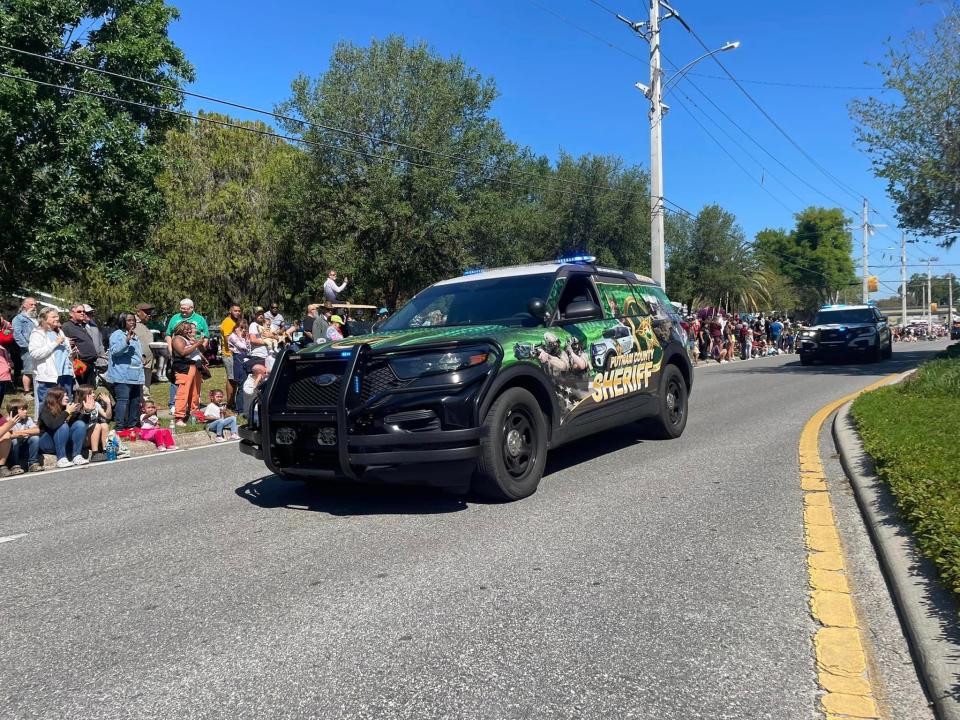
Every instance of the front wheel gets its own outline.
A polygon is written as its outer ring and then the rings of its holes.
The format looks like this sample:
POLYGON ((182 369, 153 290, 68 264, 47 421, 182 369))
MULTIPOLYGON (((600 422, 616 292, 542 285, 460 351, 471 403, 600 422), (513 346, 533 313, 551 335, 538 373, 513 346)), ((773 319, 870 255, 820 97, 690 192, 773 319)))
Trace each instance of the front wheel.
POLYGON ((481 455, 471 486, 478 493, 496 500, 509 501, 527 497, 536 491, 545 468, 547 440, 547 423, 539 405, 531 393, 522 388, 515 387, 507 390, 495 400, 485 416, 482 428, 481 455))
POLYGON ((800 361, 802 366, 810 366, 813 362, 813 358, 806 354, 800 354, 800 361))
POLYGON ((892 356, 892 346, 893 342, 891 338, 888 342, 883 354, 884 359, 890 359, 892 356))
POLYGON ((684 430, 687 421, 688 399, 686 383, 677 365, 669 364, 664 367, 659 394, 659 410, 657 415, 652 418, 652 433, 654 437, 662 439, 672 439, 680 437, 684 430))

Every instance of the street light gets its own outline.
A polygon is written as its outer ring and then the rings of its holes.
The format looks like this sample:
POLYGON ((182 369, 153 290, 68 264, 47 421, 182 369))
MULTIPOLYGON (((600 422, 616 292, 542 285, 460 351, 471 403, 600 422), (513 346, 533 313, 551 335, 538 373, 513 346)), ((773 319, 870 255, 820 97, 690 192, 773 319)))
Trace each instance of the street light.
POLYGON ((664 210, 662 141, 662 118, 668 107, 663 102, 664 91, 680 80, 688 70, 707 57, 740 47, 740 41, 728 42, 715 50, 708 52, 683 66, 665 84, 662 79, 660 38, 661 6, 667 11, 662 20, 674 18, 689 31, 689 27, 676 11, 663 0, 650 0, 650 11, 649 22, 633 22, 622 16, 616 16, 650 43, 650 87, 638 82, 635 86, 650 100, 651 203, 651 276, 665 291, 664 210))

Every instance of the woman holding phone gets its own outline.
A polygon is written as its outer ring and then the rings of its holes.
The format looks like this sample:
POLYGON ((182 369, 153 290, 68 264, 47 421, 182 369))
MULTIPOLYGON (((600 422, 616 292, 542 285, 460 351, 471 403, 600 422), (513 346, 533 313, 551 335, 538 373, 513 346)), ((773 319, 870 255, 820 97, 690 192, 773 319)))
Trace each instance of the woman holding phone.
POLYGON ((117 431, 139 427, 140 402, 144 381, 143 350, 136 332, 137 319, 135 314, 123 311, 119 316, 116 329, 109 338, 107 381, 113 383, 117 402, 115 410, 116 427, 117 431))

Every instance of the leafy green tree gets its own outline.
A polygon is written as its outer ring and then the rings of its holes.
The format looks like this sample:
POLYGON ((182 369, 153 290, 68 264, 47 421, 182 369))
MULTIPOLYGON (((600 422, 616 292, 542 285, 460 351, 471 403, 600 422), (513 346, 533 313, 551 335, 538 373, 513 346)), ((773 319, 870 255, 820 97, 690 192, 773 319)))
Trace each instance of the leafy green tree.
MULTIPOLYGON (((497 93, 493 82, 467 67, 459 57, 442 58, 424 44, 411 45, 393 35, 364 49, 343 41, 335 48, 327 73, 314 80, 301 76, 293 82, 291 98, 280 106, 281 111, 306 122, 287 122, 284 129, 316 144, 311 147, 311 193, 298 226, 304 245, 325 265, 335 267, 354 282, 346 294, 355 299, 377 300, 392 306, 440 277, 455 275, 478 260, 471 232, 485 213, 497 210, 490 190, 516 170, 517 149, 489 113, 497 93), (324 126, 344 129, 347 133, 330 132, 324 126)), ((322 277, 307 291, 318 292, 322 277)))
POLYGON ((796 225, 793 231, 766 229, 757 234, 754 245, 758 257, 765 267, 787 278, 797 290, 800 308, 811 311, 837 293, 857 283, 851 254, 853 245, 849 222, 842 210, 812 207, 795 215, 796 225))
POLYGON ((850 106, 851 115, 858 124, 857 133, 860 142, 871 155, 875 173, 887 181, 887 192, 895 203, 900 226, 924 235, 943 236, 941 244, 948 247, 955 241, 960 228, 960 16, 955 5, 931 33, 913 32, 901 46, 888 46, 886 63, 879 68, 884 76, 884 85, 898 94, 896 101, 873 98, 855 101, 850 106))
MULTIPOLYGON (((156 228, 147 247, 157 259, 151 267, 148 298, 172 309, 185 294, 195 301, 200 312, 217 314, 236 301, 248 310, 253 305, 277 301, 288 307, 299 304, 307 279, 319 271, 300 250, 289 226, 303 181, 304 153, 286 142, 260 134, 201 122, 169 133, 164 150, 164 168, 158 179, 167 210, 164 222, 156 228)), ((241 121, 221 115, 201 112, 200 117, 234 124, 260 132, 270 131, 265 123, 241 121)))
MULTIPOLYGON (((162 207, 154 179, 160 167, 165 132, 179 124, 175 115, 30 83, 29 79, 118 97, 162 108, 178 108, 182 99, 175 90, 151 87, 12 52, 0 51, 5 70, 19 79, 0 78, 0 236, 4 284, 45 287, 86 274, 96 278, 117 276, 139 267, 138 253, 162 207)), ((83 0, 7 0, 0 5, 0 44, 136 77, 176 88, 193 78, 193 70, 167 33, 170 22, 178 17, 177 10, 160 0, 125 0, 121 2, 83 0)))

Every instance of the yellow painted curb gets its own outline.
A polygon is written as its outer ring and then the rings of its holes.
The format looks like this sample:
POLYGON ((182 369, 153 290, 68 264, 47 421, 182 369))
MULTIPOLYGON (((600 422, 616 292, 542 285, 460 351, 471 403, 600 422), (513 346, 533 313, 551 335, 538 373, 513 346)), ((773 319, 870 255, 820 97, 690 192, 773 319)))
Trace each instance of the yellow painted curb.
POLYGON ((819 685, 824 692, 820 699, 822 710, 827 718, 878 718, 878 712, 870 680, 856 612, 846 575, 842 549, 819 452, 819 436, 823 423, 837 409, 860 394, 884 385, 897 377, 896 373, 823 407, 808 420, 801 434, 798 451, 800 481, 804 501, 803 516, 805 541, 808 551, 808 566, 811 615, 821 626, 814 638, 819 685))

